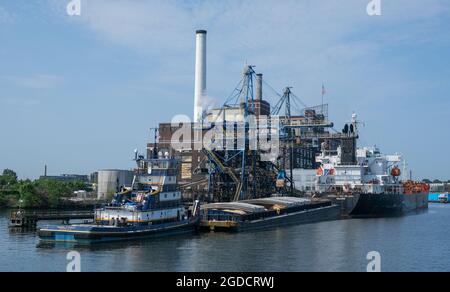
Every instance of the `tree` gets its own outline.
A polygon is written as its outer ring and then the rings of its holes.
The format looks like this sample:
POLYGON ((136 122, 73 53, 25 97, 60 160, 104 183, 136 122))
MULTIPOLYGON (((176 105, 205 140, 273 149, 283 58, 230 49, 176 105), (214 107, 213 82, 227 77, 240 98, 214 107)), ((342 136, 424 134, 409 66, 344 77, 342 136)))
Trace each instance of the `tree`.
POLYGON ((32 208, 33 207, 41 207, 46 205, 47 201, 45 197, 38 192, 36 188, 34 183, 29 181, 26 181, 21 183, 20 190, 20 200, 22 200, 24 204, 24 207, 32 208))
POLYGON ((437 179, 433 181, 433 183, 438 184, 442 183, 442 181, 441 181, 437 179))
POLYGON ((18 179, 17 174, 13 171, 9 169, 5 169, 3 172, 2 176, 0 176, 0 186, 10 186, 16 184, 18 179))
POLYGON ((433 182, 429 179, 424 179, 423 182, 429 184, 431 184, 433 182))

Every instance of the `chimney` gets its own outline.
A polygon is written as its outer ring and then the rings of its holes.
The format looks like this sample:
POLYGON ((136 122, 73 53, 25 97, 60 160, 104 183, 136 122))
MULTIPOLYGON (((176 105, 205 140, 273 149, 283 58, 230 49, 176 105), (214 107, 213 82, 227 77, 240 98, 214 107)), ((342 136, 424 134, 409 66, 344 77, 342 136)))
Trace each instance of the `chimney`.
POLYGON ((262 100, 262 86, 263 74, 257 74, 256 77, 256 95, 255 100, 260 101, 262 100))
POLYGON ((202 106, 202 99, 206 94, 206 46, 206 39, 207 31, 203 30, 198 30, 196 33, 196 54, 195 77, 195 85, 194 108, 194 123, 201 123, 203 111, 202 106))

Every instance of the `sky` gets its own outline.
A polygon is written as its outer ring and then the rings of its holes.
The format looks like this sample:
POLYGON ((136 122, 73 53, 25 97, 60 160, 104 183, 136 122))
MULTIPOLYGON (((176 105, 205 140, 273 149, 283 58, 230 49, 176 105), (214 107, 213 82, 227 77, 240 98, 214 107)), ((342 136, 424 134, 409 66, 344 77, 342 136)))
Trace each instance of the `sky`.
MULTIPOLYGON (((240 79, 244 64, 256 65, 255 70, 264 74, 265 80, 280 93, 285 86, 292 86, 296 96, 309 106, 321 104, 322 83, 326 88, 325 102, 329 103, 330 118, 339 130, 355 111, 364 123, 359 146, 379 146, 384 153, 403 153, 415 178, 450 179, 450 132, 450 2, 445 0, 381 0, 381 16, 368 16, 366 8, 371 0, 190 0, 81 0, 81 15, 69 16, 65 8, 71 0, 0 0, 0 169, 9 168, 16 170, 21 178, 36 178, 43 173, 45 163, 52 175, 64 173, 88 173, 101 169, 133 167, 133 151, 137 148, 143 151, 151 136, 150 129, 178 114, 192 116, 193 108, 195 49, 195 30, 208 29, 208 95, 219 104, 223 103, 240 79)), ((265 98, 275 101, 275 94, 265 88, 265 98)))

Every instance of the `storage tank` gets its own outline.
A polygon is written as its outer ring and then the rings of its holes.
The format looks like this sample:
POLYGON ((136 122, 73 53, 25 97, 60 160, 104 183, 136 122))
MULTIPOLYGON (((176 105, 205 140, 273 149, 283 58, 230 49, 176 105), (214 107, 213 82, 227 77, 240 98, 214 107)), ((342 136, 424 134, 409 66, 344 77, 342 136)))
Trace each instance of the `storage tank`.
POLYGON ((130 187, 132 183, 134 175, 133 171, 125 170, 102 170, 98 172, 98 184, 97 188, 98 192, 98 199, 105 199, 110 194, 120 191, 121 187, 130 187))

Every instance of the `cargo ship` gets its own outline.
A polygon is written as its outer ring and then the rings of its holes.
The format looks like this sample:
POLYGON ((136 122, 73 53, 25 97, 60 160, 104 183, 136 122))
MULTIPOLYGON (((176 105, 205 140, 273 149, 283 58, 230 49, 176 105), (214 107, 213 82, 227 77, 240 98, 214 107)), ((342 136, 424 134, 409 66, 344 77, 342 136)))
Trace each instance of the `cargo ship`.
POLYGON ((94 224, 65 225, 57 226, 52 225, 44 226, 37 231, 41 241, 66 242, 84 244, 117 241, 191 233, 195 231, 199 222, 200 205, 198 201, 194 202, 193 207, 189 208, 182 203, 181 193, 177 188, 178 160, 156 152, 154 156, 149 159, 145 159, 136 152, 135 159, 137 165, 132 187, 115 194, 111 203, 101 208, 95 210, 94 224))
POLYGON ((309 199, 293 197, 283 197, 275 196, 273 197, 226 203, 215 203, 202 206, 200 213, 201 215, 200 227, 202 230, 219 231, 229 231, 236 232, 265 229, 285 226, 311 223, 325 221, 338 220, 340 217, 340 207, 327 200, 317 200, 313 201, 309 199))
POLYGON ((430 188, 428 184, 410 181, 401 181, 401 171, 398 165, 402 160, 401 155, 383 155, 377 147, 356 149, 356 164, 341 164, 342 150, 339 146, 336 151, 322 150, 321 154, 317 157, 320 167, 317 171, 318 187, 320 191, 320 195, 340 204, 343 216, 358 217, 377 217, 406 215, 406 213, 428 209, 428 196, 430 188))

